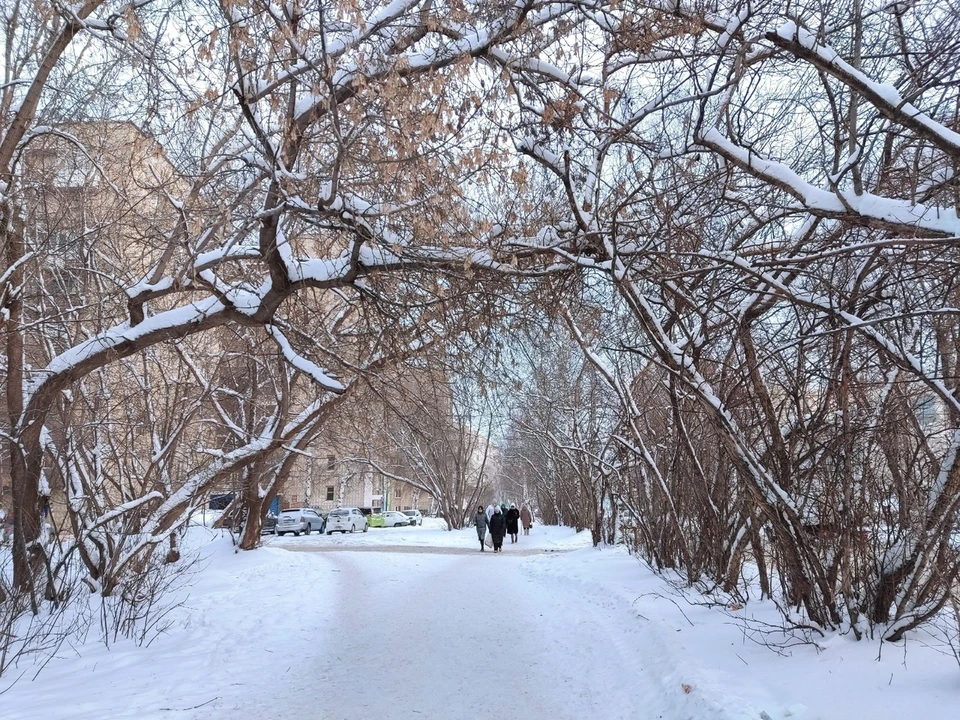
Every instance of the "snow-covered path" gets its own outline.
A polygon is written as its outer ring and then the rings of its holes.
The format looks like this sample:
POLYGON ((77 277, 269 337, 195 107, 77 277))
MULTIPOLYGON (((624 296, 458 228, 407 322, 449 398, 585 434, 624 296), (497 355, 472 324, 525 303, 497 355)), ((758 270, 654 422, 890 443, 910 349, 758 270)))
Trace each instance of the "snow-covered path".
POLYGON ((299 689, 306 693, 316 680, 321 682, 330 718, 347 718, 353 710, 374 714, 395 703, 417 716, 431 718, 472 718, 502 703, 520 717, 581 718, 596 711, 598 706, 618 708, 616 717, 655 717, 639 711, 657 704, 651 689, 637 686, 644 679, 632 673, 634 658, 622 655, 602 613, 578 607, 561 593, 547 592, 521 572, 515 555, 438 556, 427 550, 424 554, 394 554, 342 553, 317 555, 316 562, 337 578, 337 605, 332 622, 332 647, 304 666, 299 689), (336 699, 353 699, 338 714, 336 699))
POLYGON ((235 555, 221 542, 184 609, 184 627, 145 648, 88 646, 81 657, 65 651, 33 682, 21 681, 0 697, 0 718, 114 718, 215 720, 242 717, 292 717, 325 720, 404 716, 443 720, 471 719, 502 708, 509 716, 580 720, 584 717, 625 718, 751 717, 704 712, 701 698, 685 695, 678 680, 664 693, 665 675, 658 649, 628 608, 591 603, 577 587, 529 571, 532 561, 562 561, 564 556, 545 534, 499 553, 470 551, 463 543, 364 547, 362 551, 300 543, 298 552, 269 547, 255 553, 235 555))
POLYGON ((267 711, 288 717, 319 701, 323 720, 399 715, 452 720, 473 718, 502 706, 510 716, 577 720, 594 715, 606 718, 754 718, 759 713, 733 712, 701 696, 686 695, 673 667, 663 665, 662 644, 625 608, 585 602, 581 589, 524 571, 529 558, 544 551, 508 545, 503 555, 458 549, 453 554, 436 547, 382 547, 379 552, 307 552, 315 578, 332 589, 333 605, 304 603, 297 624, 309 628, 326 628, 314 646, 289 661, 281 679, 233 704, 216 703, 192 716, 200 720, 229 717, 238 712, 267 711))
MULTIPOLYGON (((949 658, 913 642, 907 650, 889 649, 879 664, 876 646, 837 636, 779 655, 744 639, 736 619, 713 608, 684 605, 664 582, 620 549, 592 550, 588 536, 562 528, 544 528, 498 555, 477 552, 473 530, 451 532, 425 527, 350 536, 270 539, 255 553, 235 553, 228 537, 199 528, 192 537, 205 561, 195 567, 181 607, 172 608, 170 628, 145 648, 123 640, 107 649, 98 640, 96 623, 82 646, 63 646, 38 677, 29 662, 0 678, 0 720, 213 720, 255 717, 291 717, 321 720, 364 717, 410 717, 455 720, 495 715, 561 720, 585 717, 678 720, 827 720, 849 717, 900 718, 912 707, 928 720, 953 720, 960 693, 949 658)), ((770 621, 772 609, 759 604, 754 612, 770 621)))

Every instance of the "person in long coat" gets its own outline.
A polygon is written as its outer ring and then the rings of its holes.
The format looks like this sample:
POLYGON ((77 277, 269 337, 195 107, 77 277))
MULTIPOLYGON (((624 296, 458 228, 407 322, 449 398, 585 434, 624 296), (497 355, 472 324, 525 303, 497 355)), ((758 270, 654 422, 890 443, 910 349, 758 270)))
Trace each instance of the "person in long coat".
POLYGON ((486 516, 488 524, 494 512, 494 504, 489 504, 486 510, 486 516))
POLYGON ((519 531, 518 523, 520 519, 520 512, 512 502, 506 514, 506 518, 507 532, 510 534, 512 543, 517 543, 519 531))
POLYGON ((523 505, 520 512, 520 518, 524 533, 524 535, 529 535, 529 532, 532 525, 532 514, 527 505, 523 505))
POLYGON ((506 520, 499 507, 495 507, 494 512, 489 523, 489 529, 492 539, 494 552, 501 552, 504 537, 506 529, 506 520))
POLYGON ((487 531, 488 522, 486 514, 482 506, 478 506, 475 518, 475 524, 480 544, 481 551, 485 551, 484 542, 487 531))

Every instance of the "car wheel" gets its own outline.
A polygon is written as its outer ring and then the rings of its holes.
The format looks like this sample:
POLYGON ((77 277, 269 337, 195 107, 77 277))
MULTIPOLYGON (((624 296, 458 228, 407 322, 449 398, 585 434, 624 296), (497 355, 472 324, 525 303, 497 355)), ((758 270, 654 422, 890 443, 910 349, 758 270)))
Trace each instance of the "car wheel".
POLYGON ((308 523, 305 528, 304 531, 304 535, 309 535, 311 534, 312 526, 308 523))
POLYGON ((350 532, 351 534, 355 533, 356 529, 355 525, 352 525, 351 528, 350 532))
POLYGON ((366 524, 365 524, 362 532, 366 533, 368 531, 368 527, 370 527, 366 524))
POLYGON ((280 537, 284 536, 285 533, 281 532, 276 532, 276 535, 280 537))
POLYGON ((327 533, 325 533, 329 536, 333 534, 331 533, 334 531, 327 531, 327 533))
POLYGON ((300 531, 293 531, 293 533, 295 537, 299 537, 300 533, 300 531))

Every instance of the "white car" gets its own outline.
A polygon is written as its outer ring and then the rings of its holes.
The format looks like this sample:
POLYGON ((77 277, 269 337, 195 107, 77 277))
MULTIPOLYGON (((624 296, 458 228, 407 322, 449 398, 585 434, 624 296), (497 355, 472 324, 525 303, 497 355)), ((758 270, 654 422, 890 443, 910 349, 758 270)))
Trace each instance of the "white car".
POLYGON ((383 527, 392 527, 407 526, 410 524, 410 520, 408 516, 401 512, 395 511, 388 511, 381 514, 382 519, 383 517, 383 527))
POLYGON ((336 531, 343 533, 349 532, 353 533, 360 529, 363 533, 368 531, 368 524, 366 518, 358 508, 340 508, 330 512, 327 517, 326 523, 326 533, 329 535, 336 531))
POLYGON ((411 510, 403 511, 403 513, 406 517, 408 521, 409 525, 414 526, 415 525, 422 526, 423 517, 420 511, 416 509, 411 510))
POLYGON ((320 532, 324 522, 322 517, 314 510, 309 508, 284 509, 277 518, 275 532, 279 537, 291 531, 296 537, 303 533, 308 536, 313 530, 320 532))

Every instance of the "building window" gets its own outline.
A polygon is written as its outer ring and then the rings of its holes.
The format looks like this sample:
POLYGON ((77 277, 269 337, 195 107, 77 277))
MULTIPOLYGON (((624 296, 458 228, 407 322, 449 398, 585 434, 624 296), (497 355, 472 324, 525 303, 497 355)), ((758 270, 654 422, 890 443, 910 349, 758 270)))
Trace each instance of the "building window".
POLYGON ((331 470, 335 469, 336 463, 336 457, 333 455, 327 455, 327 470, 331 470))
POLYGON ((403 495, 402 488, 397 487, 395 491, 395 498, 398 503, 402 498, 403 495))
POLYGON ((326 491, 326 501, 334 501, 334 486, 327 486, 326 491))

